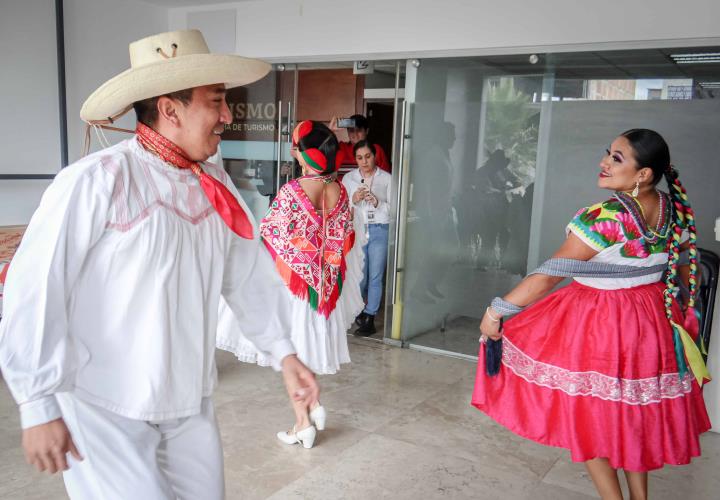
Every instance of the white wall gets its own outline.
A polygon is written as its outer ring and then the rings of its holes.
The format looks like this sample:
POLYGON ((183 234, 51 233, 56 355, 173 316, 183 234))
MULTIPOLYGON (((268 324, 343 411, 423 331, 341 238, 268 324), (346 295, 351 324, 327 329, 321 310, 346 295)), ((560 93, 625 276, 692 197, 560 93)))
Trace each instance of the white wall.
MULTIPOLYGON (((2 72, 0 86, 0 174, 54 174, 61 168, 61 153, 59 128, 59 108, 54 0, 26 0, 22 2, 12 2, 3 0, 0 7, 0 66, 2 72)), ((0 225, 10 225, 26 223, 37 204, 48 181, 0 180, 0 225)))
POLYGON ((3 142, 3 153, 0 157, 0 174, 52 174, 60 170, 59 108, 54 0, 26 0, 22 2, 3 1, 0 8, 0 63, 3 75, 0 79, 0 109, 5 119, 0 120, 0 136, 3 142))
MULTIPOLYGON (((0 174, 55 174, 61 165, 54 0, 1 0, 0 10, 0 66, 3 70, 0 80, 0 151, 0 174)), ((80 157, 85 128, 79 117, 80 107, 91 92, 109 78, 129 67, 128 43, 168 29, 168 9, 130 0, 64 0, 68 141, 69 159, 71 163, 80 157)), ((0 185, 0 225, 27 224, 49 182, 44 180, 1 180, 0 185)), ((119 122, 119 126, 134 128, 134 113, 119 122)), ((109 135, 113 143, 127 136, 121 134, 109 135)), ((100 149, 95 139, 92 149, 100 149)))
MULTIPOLYGON (((65 39, 69 159, 71 163, 80 157, 84 135, 85 126, 79 117, 80 108, 87 97, 105 81, 127 69, 129 65, 129 43, 147 36, 168 30, 168 9, 130 0, 65 0, 65 39)), ((135 115, 131 112, 117 122, 119 127, 134 129, 135 115)), ((127 134, 108 133, 108 138, 112 144, 127 138, 127 134)), ((102 149, 95 137, 92 150, 102 149)))
POLYGON ((446 55, 450 50, 479 54, 537 51, 552 47, 556 50, 591 44, 595 47, 656 47, 670 40, 672 46, 700 44, 699 39, 720 37, 720 3, 715 0, 689 0, 679 4, 674 0, 653 0, 630 2, 619 0, 592 2, 573 0, 519 0, 508 2, 469 0, 366 0, 360 3, 354 0, 252 0, 248 1, 170 9, 170 29, 181 29, 187 26, 186 16, 190 12, 237 9, 237 54, 287 62, 354 59, 358 56, 370 58, 388 58, 422 55, 446 55))

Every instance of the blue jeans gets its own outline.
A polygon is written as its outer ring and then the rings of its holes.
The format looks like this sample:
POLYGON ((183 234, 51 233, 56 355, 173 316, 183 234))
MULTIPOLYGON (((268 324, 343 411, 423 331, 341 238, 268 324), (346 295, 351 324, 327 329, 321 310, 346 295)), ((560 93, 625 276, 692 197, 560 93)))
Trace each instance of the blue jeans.
POLYGON ((370 315, 375 315, 379 308, 382 296, 384 274, 386 265, 388 246, 388 242, 389 224, 368 224, 369 235, 368 242, 363 248, 365 258, 363 279, 360 286, 363 297, 366 301, 366 306, 363 312, 370 315))

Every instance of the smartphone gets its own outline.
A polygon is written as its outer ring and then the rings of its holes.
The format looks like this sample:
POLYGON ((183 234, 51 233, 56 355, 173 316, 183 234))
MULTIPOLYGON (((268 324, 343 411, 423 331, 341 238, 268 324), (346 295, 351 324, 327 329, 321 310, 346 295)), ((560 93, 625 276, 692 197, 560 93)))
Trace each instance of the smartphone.
POLYGON ((337 121, 337 127, 340 128, 355 128, 356 126, 355 120, 351 118, 339 118, 337 121))

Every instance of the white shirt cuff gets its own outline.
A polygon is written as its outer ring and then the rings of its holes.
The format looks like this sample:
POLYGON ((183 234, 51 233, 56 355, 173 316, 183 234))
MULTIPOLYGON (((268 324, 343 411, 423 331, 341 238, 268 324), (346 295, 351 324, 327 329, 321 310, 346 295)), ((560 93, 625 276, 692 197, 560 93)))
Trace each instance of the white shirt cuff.
POLYGON ((273 367, 276 371, 280 371, 282 367, 281 363, 284 357, 292 354, 296 354, 296 350, 291 340, 287 339, 275 341, 271 347, 271 352, 273 363, 273 367))
POLYGON ((62 417, 62 413, 54 395, 50 395, 32 401, 26 402, 20 405, 21 428, 24 429, 47 423, 62 417))

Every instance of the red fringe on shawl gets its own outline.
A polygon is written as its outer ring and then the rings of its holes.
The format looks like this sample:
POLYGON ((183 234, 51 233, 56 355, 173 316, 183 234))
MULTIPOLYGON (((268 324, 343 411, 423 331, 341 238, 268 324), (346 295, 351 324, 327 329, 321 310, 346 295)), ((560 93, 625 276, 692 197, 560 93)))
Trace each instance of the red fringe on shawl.
POLYGON ((292 270, 276 253, 264 237, 263 242, 270 253, 274 261, 279 274, 291 293, 302 300, 306 301, 320 314, 327 318, 335 308, 341 293, 342 284, 345 282, 346 271, 347 265, 345 257, 354 245, 355 237, 355 233, 351 230, 346 236, 343 245, 343 249, 342 258, 340 264, 339 277, 334 286, 329 297, 321 303, 314 307, 310 298, 310 292, 311 288, 319 297, 319 292, 312 287, 299 275, 292 270))

